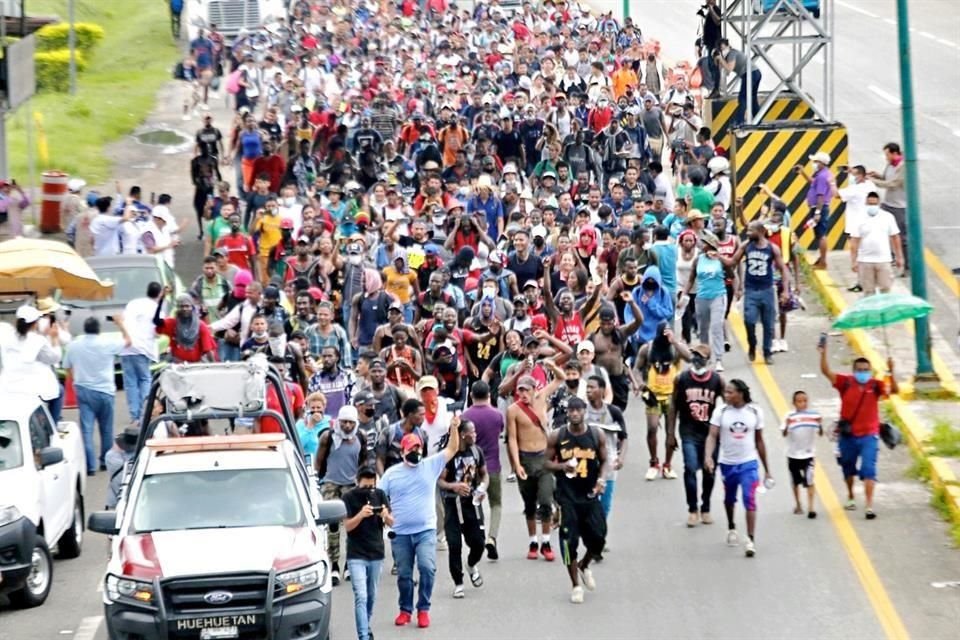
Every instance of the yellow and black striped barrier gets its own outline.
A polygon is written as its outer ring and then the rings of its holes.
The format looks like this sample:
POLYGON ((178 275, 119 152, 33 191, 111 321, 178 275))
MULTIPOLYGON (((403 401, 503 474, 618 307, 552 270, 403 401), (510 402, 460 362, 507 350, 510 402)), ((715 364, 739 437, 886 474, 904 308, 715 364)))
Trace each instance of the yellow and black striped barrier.
MULTIPOLYGON (((738 104, 737 96, 709 99, 704 100, 703 113, 704 126, 711 128, 712 138, 715 144, 729 151, 731 147, 731 131, 738 104)), ((763 122, 786 122, 811 121, 815 119, 815 114, 808 104, 799 98, 790 94, 782 94, 764 115, 763 122)), ((759 99, 761 105, 765 99, 764 94, 760 94, 759 99)))
MULTIPOLYGON (((809 184, 805 178, 794 170, 795 165, 802 165, 808 175, 812 173, 812 164, 808 157, 818 152, 825 152, 831 157, 831 167, 838 186, 845 186, 848 161, 848 137, 846 128, 840 123, 775 123, 735 128, 732 132, 731 162, 734 196, 743 198, 744 217, 748 222, 759 217, 767 199, 758 186, 764 184, 780 199, 785 202, 791 217, 791 226, 804 247, 815 248, 815 239, 812 226, 808 226, 809 212, 805 199, 809 184)), ((845 243, 844 220, 845 205, 835 197, 831 204, 828 225, 828 246, 833 250, 842 249, 845 243)))

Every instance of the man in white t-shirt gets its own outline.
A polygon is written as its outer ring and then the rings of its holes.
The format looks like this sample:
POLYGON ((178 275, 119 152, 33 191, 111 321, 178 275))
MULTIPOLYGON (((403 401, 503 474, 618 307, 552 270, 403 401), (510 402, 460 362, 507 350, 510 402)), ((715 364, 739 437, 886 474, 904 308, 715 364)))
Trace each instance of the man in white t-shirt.
POLYGON ((135 424, 139 422, 143 406, 147 399, 152 381, 151 366, 158 361, 159 357, 153 320, 164 287, 158 282, 150 282, 147 288, 145 297, 136 298, 127 303, 123 312, 124 322, 131 342, 120 354, 124 388, 131 422, 135 424))
POLYGON ((859 282, 866 296, 873 295, 879 289, 881 293, 888 293, 892 285, 893 275, 891 263, 895 262, 899 270, 904 266, 903 248, 898 226, 892 214, 880 207, 880 197, 876 191, 870 191, 866 197, 865 214, 852 230, 850 236, 853 270, 859 274, 859 282))
MULTIPOLYGON (((844 230, 848 237, 852 235, 854 230, 862 219, 866 216, 866 197, 869 192, 878 190, 875 184, 866 177, 866 169, 861 164, 850 168, 848 185, 838 190, 838 195, 846 204, 844 219, 844 230)), ((856 262, 856 252, 853 248, 854 244, 850 242, 851 259, 856 262)), ((862 288, 859 282, 848 290, 858 293, 862 288)))
POLYGON ((724 403, 716 407, 710 421, 710 430, 705 449, 704 463, 708 472, 714 473, 714 452, 719 443, 719 454, 718 461, 722 475, 725 492, 724 502, 728 522, 727 545, 736 546, 739 541, 734 522, 734 512, 738 487, 740 489, 745 508, 748 538, 745 543, 745 555, 752 558, 755 554, 756 494, 759 483, 758 459, 764 466, 764 484, 771 482, 764 441, 762 436, 763 418, 760 408, 751 402, 750 388, 740 379, 732 379, 724 389, 724 403))

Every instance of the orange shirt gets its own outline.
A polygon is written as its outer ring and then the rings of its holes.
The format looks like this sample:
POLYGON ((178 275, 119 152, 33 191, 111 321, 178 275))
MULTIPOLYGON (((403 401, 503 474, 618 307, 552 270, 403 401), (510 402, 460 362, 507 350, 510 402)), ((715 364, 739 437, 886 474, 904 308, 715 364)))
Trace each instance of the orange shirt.
POLYGON ((612 90, 615 99, 618 99, 625 94, 628 87, 637 87, 639 83, 639 79, 637 75, 633 70, 626 66, 621 66, 612 76, 612 90))

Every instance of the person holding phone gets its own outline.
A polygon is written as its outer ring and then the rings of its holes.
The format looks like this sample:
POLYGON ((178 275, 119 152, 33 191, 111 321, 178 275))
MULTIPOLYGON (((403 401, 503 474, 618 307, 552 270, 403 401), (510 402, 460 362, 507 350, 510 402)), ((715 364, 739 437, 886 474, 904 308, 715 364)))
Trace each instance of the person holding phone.
POLYGON ((377 473, 373 466, 365 466, 357 472, 357 486, 342 496, 349 517, 343 522, 347 535, 347 565, 354 594, 355 617, 358 638, 365 640, 372 637, 370 632, 378 585, 385 554, 383 526, 393 526, 393 516, 390 510, 389 500, 384 491, 376 487, 377 473))

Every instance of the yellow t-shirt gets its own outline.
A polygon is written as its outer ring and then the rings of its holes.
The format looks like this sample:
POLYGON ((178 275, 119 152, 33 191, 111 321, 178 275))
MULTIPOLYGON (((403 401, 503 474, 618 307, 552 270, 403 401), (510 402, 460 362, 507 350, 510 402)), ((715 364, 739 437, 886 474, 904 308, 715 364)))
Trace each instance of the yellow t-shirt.
POLYGON ((392 295, 401 303, 405 305, 411 301, 412 293, 412 285, 416 278, 416 272, 409 270, 405 273, 399 273, 394 265, 388 265, 383 269, 383 273, 385 281, 385 290, 392 295))
POLYGON ((264 213, 255 224, 254 231, 260 233, 259 242, 259 254, 262 256, 268 256, 273 249, 282 241, 281 223, 282 219, 279 214, 272 215, 264 213))
POLYGON ((647 386, 656 397, 661 400, 669 398, 673 394, 674 388, 674 384, 677 373, 677 368, 675 364, 671 364, 665 373, 659 373, 654 366, 649 367, 648 372, 647 386))

